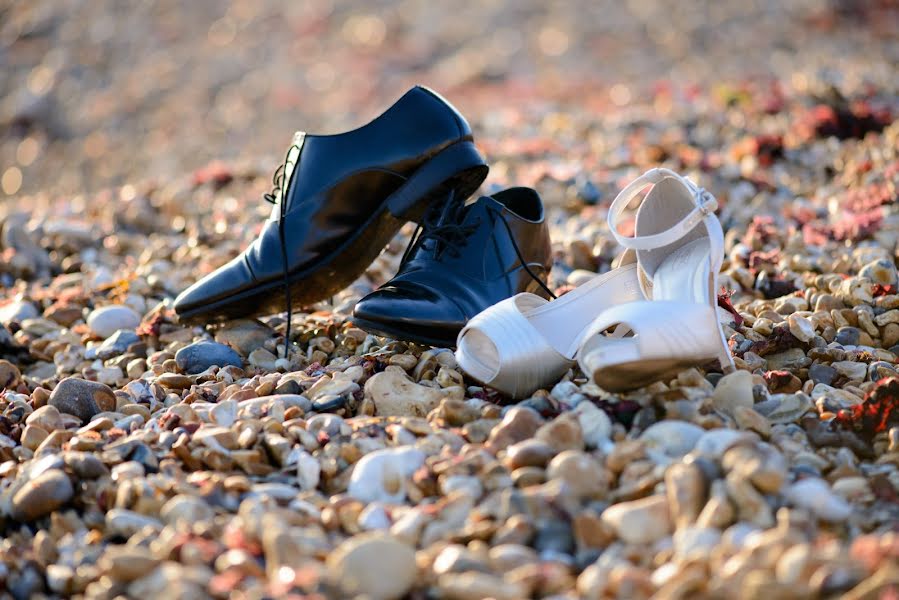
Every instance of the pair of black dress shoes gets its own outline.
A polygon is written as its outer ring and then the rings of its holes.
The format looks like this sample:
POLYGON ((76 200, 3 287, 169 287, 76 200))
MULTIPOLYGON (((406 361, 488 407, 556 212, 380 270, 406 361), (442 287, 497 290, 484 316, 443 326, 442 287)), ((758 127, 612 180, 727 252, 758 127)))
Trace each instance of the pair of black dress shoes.
POLYGON ((454 347, 457 334, 469 319, 493 304, 525 290, 551 297, 545 281, 551 266, 550 242, 541 198, 530 188, 511 188, 466 205, 466 200, 487 177, 488 165, 476 149, 469 124, 450 103, 428 88, 414 87, 378 118, 362 127, 339 135, 323 136, 297 133, 266 199, 275 206, 260 235, 242 254, 179 294, 173 307, 183 322, 198 322, 275 313, 296 306, 307 306, 330 297, 360 276, 407 220, 419 223, 394 278, 356 303, 353 321, 361 328, 380 335, 442 347, 454 347))

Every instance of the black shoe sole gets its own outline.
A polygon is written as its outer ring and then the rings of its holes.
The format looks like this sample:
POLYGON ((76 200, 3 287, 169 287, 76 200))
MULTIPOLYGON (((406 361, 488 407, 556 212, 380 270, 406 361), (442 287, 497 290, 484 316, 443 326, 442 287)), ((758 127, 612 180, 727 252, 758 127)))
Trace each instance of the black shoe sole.
POLYGON ((401 329, 379 322, 353 317, 352 321, 353 325, 358 327, 369 333, 392 339, 440 348, 446 348, 455 349, 458 331, 450 335, 441 335, 440 332, 435 332, 433 328, 429 330, 420 330, 412 326, 401 329))
MULTIPOLYGON (((423 165, 395 192, 388 197, 351 239, 311 268, 289 274, 288 279, 293 307, 308 306, 335 295, 357 279, 364 272, 407 221, 419 221, 432 203, 443 201, 452 190, 458 198, 466 198, 475 192, 487 176, 488 166, 471 141, 462 141, 446 148, 423 165)), ((188 324, 278 313, 284 311, 284 278, 278 278, 236 294, 178 314, 179 320, 188 324)))

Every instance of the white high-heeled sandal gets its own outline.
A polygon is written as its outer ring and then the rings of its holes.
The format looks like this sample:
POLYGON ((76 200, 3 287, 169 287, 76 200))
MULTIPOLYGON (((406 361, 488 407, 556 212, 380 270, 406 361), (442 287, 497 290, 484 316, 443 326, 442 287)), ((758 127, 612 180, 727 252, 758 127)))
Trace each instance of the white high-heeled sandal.
POLYGON ((583 342, 577 354, 582 371, 602 388, 612 392, 632 390, 653 382, 673 377, 681 370, 717 359, 725 372, 733 371, 734 365, 718 315, 717 300, 717 279, 723 260, 724 241, 720 223, 714 213, 718 203, 711 194, 673 171, 658 168, 650 170, 627 186, 613 202, 608 215, 609 227, 619 243, 626 248, 636 251, 640 284, 647 299, 613 307, 600 314, 582 338, 583 342), (648 185, 653 185, 637 211, 634 237, 623 236, 618 229, 618 221, 631 201, 648 185), (602 332, 613 331, 609 336, 602 332))
POLYGON ((538 389, 555 383, 574 363, 574 355, 590 323, 606 308, 643 298, 637 275, 636 254, 627 252, 615 262, 618 267, 587 282, 553 301, 528 293, 522 293, 493 305, 470 320, 457 339, 456 361, 473 378, 517 399, 527 397, 538 389))

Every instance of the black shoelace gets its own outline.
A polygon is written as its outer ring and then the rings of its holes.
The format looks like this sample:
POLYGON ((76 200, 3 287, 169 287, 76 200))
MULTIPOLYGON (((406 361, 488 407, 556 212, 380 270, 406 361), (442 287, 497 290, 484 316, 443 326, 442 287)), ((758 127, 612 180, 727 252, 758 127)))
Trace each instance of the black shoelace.
MULTIPOLYGON (((441 211, 435 214, 433 212, 419 223, 408 244, 401 260, 401 266, 406 263, 413 251, 417 247, 427 239, 436 240, 435 256, 439 258, 440 254, 445 250, 455 257, 461 256, 460 248, 466 244, 470 235, 479 227, 480 221, 464 225, 457 222, 446 222, 456 220, 465 203, 456 201, 455 192, 451 191, 441 211)), ((494 219, 499 219, 503 224, 520 264, 528 274, 553 300, 557 297, 549 288, 531 269, 524 257, 518 245, 510 225, 503 214, 493 208, 487 208, 494 219)))
POLYGON ((414 250, 429 239, 434 240, 435 244, 435 256, 439 257, 444 250, 457 257, 461 254, 459 249, 467 243, 467 239, 479 226, 478 222, 465 225, 456 222, 458 215, 464 204, 456 200, 454 191, 450 191, 446 201, 439 212, 435 211, 433 207, 417 226, 407 246, 401 259, 401 266, 406 263, 414 250))
POLYGON ((524 258, 514 236, 510 226, 502 213, 496 211, 491 209, 490 211, 493 216, 498 218, 503 224, 521 265, 532 279, 553 299, 558 298, 541 279, 533 272, 524 258))
POLYGON ((282 259, 282 268, 286 311, 287 317, 285 336, 284 358, 289 360, 290 352, 290 341, 292 314, 292 303, 289 279, 289 275, 284 227, 284 219, 286 207, 285 191, 284 186, 287 167, 296 164, 290 161, 291 153, 300 149, 297 144, 292 144, 288 149, 283 162, 275 171, 272 179, 273 187, 271 191, 263 196, 264 200, 272 204, 279 204, 280 213, 279 220, 279 236, 282 259))

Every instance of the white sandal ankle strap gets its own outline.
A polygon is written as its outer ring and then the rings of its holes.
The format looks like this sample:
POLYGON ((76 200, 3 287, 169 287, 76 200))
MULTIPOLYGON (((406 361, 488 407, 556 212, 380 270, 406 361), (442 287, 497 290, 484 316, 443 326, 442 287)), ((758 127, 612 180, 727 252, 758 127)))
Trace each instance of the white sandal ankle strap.
POLYGON ((608 221, 612 234, 621 246, 635 250, 649 250, 666 246, 683 237, 706 218, 713 215, 718 205, 714 196, 688 179, 668 169, 662 168, 655 168, 648 171, 633 181, 620 192, 611 205, 608 216, 608 221), (648 185, 654 185, 669 177, 677 180, 690 190, 696 204, 695 208, 682 219, 666 230, 656 234, 639 237, 623 236, 618 230, 618 221, 631 201, 648 185))

